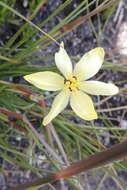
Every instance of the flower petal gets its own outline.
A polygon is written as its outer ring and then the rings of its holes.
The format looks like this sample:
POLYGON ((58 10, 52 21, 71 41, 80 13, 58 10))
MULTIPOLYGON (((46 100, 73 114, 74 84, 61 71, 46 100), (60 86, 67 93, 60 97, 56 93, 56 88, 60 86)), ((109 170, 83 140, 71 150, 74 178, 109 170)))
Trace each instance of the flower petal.
POLYGON ((92 120, 97 119, 97 114, 94 108, 94 106, 91 98, 86 94, 81 91, 76 91, 72 93, 71 96, 70 100, 70 104, 72 108, 77 115, 83 119, 88 120, 92 120))
POLYGON ((80 87, 79 88, 85 92, 89 94, 96 95, 106 95, 106 96, 110 95, 114 95, 118 93, 119 91, 118 87, 113 84, 101 82, 99 81, 85 81, 80 83, 80 87))
POLYGON ((60 45, 60 49, 59 52, 55 53, 55 59, 56 65, 61 72, 66 78, 67 79, 71 77, 72 77, 72 64, 70 59, 65 49, 64 50, 64 46, 63 41, 60 45))
POLYGON ((58 74, 57 73, 45 71, 46 72, 39 72, 31 74, 24 76, 25 81, 26 80, 37 87, 44 90, 52 91, 56 91, 62 89, 64 86, 64 78, 58 74))
POLYGON ((67 105, 69 101, 70 93, 70 91, 68 90, 64 90, 58 94, 55 98, 52 105, 51 109, 47 116, 45 117, 43 121, 43 125, 46 125, 60 113, 67 105))
POLYGON ((103 62, 104 58, 104 49, 99 47, 97 48, 96 48, 90 51, 84 55, 81 59, 76 65, 74 71, 74 76, 76 76, 80 81, 88 79, 94 76, 99 70, 103 62))

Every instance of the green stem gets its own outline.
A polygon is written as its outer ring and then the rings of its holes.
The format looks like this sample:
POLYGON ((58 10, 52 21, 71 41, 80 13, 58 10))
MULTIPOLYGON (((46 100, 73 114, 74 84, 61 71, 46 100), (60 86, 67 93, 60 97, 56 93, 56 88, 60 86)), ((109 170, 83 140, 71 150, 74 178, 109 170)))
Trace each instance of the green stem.
POLYGON ((18 16, 24 20, 32 26, 38 30, 46 36, 53 41, 59 46, 60 44, 50 35, 43 30, 41 29, 36 25, 28 19, 12 8, 7 5, 3 2, 0 2, 0 5, 8 9, 18 16))

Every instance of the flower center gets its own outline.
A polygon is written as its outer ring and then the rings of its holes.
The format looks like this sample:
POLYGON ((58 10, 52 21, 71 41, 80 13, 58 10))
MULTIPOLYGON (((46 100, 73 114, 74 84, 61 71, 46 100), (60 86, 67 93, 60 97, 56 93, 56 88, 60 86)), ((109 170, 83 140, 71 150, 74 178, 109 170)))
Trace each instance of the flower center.
POLYGON ((65 87, 69 89, 70 91, 74 91, 78 89, 77 88, 79 85, 76 77, 74 76, 68 79, 65 79, 64 83, 65 87))

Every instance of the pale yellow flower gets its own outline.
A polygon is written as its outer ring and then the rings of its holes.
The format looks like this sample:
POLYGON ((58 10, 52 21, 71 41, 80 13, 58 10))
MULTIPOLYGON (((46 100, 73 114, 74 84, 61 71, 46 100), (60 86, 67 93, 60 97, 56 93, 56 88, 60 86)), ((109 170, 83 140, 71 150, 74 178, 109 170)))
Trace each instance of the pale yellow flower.
POLYGON ((55 59, 56 65, 63 75, 63 76, 53 72, 47 71, 43 72, 39 72, 24 76, 24 79, 31 83, 37 87, 43 90, 52 91, 60 91, 60 93, 56 96, 54 100, 50 111, 43 121, 43 124, 46 125, 60 113, 67 106, 70 100, 70 105, 75 113, 81 118, 85 120, 93 120, 98 118, 97 114, 94 107, 92 100, 88 94, 95 95, 114 95, 118 93, 118 88, 113 84, 108 84, 99 81, 87 80, 94 76, 100 69, 104 59, 104 49, 100 47, 93 49, 84 55, 76 65, 73 71, 71 60, 66 51, 62 41, 59 52, 55 53, 55 59))

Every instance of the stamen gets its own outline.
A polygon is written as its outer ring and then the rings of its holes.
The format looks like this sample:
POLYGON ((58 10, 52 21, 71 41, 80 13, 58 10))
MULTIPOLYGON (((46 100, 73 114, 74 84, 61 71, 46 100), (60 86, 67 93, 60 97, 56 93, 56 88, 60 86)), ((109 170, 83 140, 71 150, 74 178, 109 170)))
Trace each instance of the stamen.
POLYGON ((71 83, 71 81, 64 78, 64 84, 68 83, 67 82, 71 83))
POLYGON ((69 86, 69 90, 72 92, 71 86, 70 88, 69 86))
POLYGON ((77 77, 75 76, 72 77, 75 78, 77 81, 77 77))
POLYGON ((64 79, 64 83, 66 88, 68 88, 71 92, 77 90, 78 88, 78 86, 77 77, 74 76, 68 79, 64 79))

